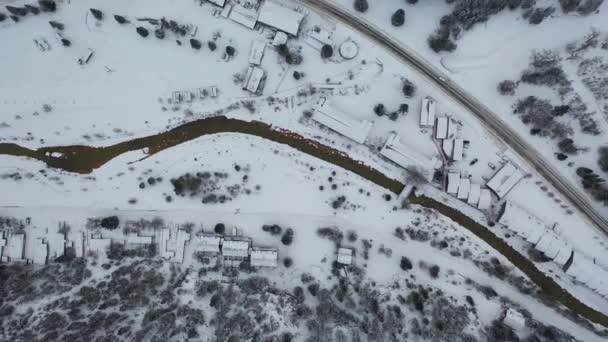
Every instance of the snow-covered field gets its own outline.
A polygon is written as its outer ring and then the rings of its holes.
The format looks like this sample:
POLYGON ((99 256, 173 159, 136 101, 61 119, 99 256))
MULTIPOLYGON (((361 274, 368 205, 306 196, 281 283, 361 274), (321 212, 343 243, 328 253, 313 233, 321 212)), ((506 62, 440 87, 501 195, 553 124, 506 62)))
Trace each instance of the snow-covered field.
MULTIPOLYGON (((65 288, 45 288, 42 266, 34 266, 32 297, 10 309, 22 294, 10 285, 28 266, 0 267, 0 276, 5 282, 0 293, 11 300, 0 301, 0 316, 13 314, 0 325, 0 338, 25 341, 38 334, 54 341, 72 337, 67 321, 79 320, 74 310, 85 310, 84 319, 97 313, 122 315, 105 326, 117 340, 154 340, 150 332, 159 329, 158 338, 183 340, 194 331, 202 340, 229 339, 221 322, 236 322, 243 318, 228 298, 218 307, 206 287, 213 280, 222 281, 217 294, 235 292, 233 299, 267 305, 267 316, 259 320, 258 338, 292 334, 293 340, 356 340, 437 340, 485 340, 513 329, 518 336, 540 335, 551 325, 582 341, 602 340, 589 327, 574 322, 533 294, 538 289, 508 260, 463 227, 427 209, 415 205, 403 210, 397 195, 365 179, 289 147, 249 135, 224 133, 200 137, 149 156, 145 150, 121 154, 89 174, 76 174, 53 169, 36 160, 0 155, 0 217, 30 218, 24 233, 42 237, 64 221, 70 226, 69 241, 80 231, 121 240, 123 231, 87 227, 87 219, 117 215, 123 227, 128 220, 161 218, 168 227, 191 222, 209 233, 218 222, 237 228, 257 245, 279 248, 279 267, 226 276, 227 269, 199 271, 203 266, 186 246, 186 262, 175 264, 156 258, 152 261, 139 257, 109 258, 102 253, 85 259, 91 274, 65 288), (153 291, 170 293, 171 300, 147 292, 150 300, 125 310, 98 308, 112 296, 99 285, 121 277, 122 267, 160 270, 164 278, 153 291), (210 193, 227 196, 225 203, 206 202, 204 195, 179 196, 172 181, 184 175, 208 172, 214 181, 210 193), (332 273, 337 244, 356 249, 355 264, 347 278, 332 273), (260 228, 268 223, 295 230, 294 243, 287 246, 260 228), (507 307, 525 312, 526 325, 511 328, 500 322, 507 307), (90 303, 60 300, 62 296, 79 299, 85 286, 99 287, 102 299, 90 303), (335 226, 346 235, 339 244, 320 237, 316 230, 335 226), (325 292, 318 296, 305 291, 311 280, 303 282, 301 274, 310 274, 325 292), (202 311, 205 320, 193 322, 194 311, 181 316, 172 304, 202 311), (259 276, 270 280, 253 291, 241 283, 259 276), (439 314, 442 307, 465 319, 456 323, 439 314), (14 318, 29 321, 31 331, 16 331, 14 318), (418 288, 431 288, 434 295, 418 295, 418 288), (401 261, 405 255, 413 264, 408 271, 401 261), (50 306, 62 317, 43 314, 50 306), (419 296, 428 297, 424 309, 419 308, 419 296), (399 239, 396 227, 409 232, 399 239), (293 259, 293 266, 283 264, 286 257, 293 259), (325 302, 336 304, 333 308, 322 307, 325 302), (510 281, 518 277, 519 289, 510 281), (165 314, 176 310, 172 319, 165 314)), ((399 181, 407 179, 405 170, 381 157, 378 151, 392 131, 422 155, 440 157, 429 130, 418 128, 420 101, 425 95, 437 99, 439 114, 449 114, 459 122, 458 136, 471 142, 463 159, 452 167, 482 184, 494 174, 493 167, 506 158, 516 160, 474 118, 420 76, 347 26, 303 8, 308 14, 298 37, 286 45, 302 57, 302 64, 287 64, 276 48, 267 45, 261 67, 268 72, 263 94, 253 95, 241 89, 253 39, 271 43, 274 32, 266 27, 252 31, 216 13, 218 8, 205 1, 100 1, 59 2, 57 12, 25 16, 17 24, 8 19, 0 23, 0 39, 7 46, 0 51, 0 143, 14 143, 29 148, 68 145, 107 146, 163 132, 187 122, 219 114, 248 121, 259 120, 331 146, 399 181), (317 124, 306 115, 321 97, 330 97, 334 106, 355 119, 373 121, 374 127, 362 146, 317 124), (336 55, 325 60, 305 36, 317 26, 331 32, 334 47, 349 39, 359 44, 359 56, 347 61, 336 55), (150 25, 136 18, 169 18, 196 28, 195 35, 181 37, 168 32, 164 39, 139 37, 134 28, 150 25), (171 99, 174 92, 212 86, 218 88, 218 96, 176 105, 171 99), (394 120, 373 113, 378 103, 391 112, 408 103, 410 112, 394 120), (48 20, 64 23, 63 35, 72 45, 64 48, 48 20), (406 99, 401 89, 405 77, 417 86, 416 96, 406 99), (33 41, 46 39, 52 49, 42 52, 33 41), (95 52, 87 65, 76 63, 90 49, 95 52), (118 13, 132 22, 121 26, 111 17, 118 13), (91 15, 91 6, 105 13, 101 22, 91 15), (190 38, 203 42, 200 51, 190 47, 190 38), (225 54, 228 46, 237 50, 233 57, 225 54), (212 52, 206 42, 214 42, 217 48, 212 52), (297 80, 294 71, 305 75, 297 80)), ((431 61, 459 72, 449 75, 497 111, 510 112, 510 100, 495 93, 497 82, 526 68, 531 47, 547 37, 539 32, 520 43, 516 38, 528 31, 510 14, 501 14, 462 36, 457 52, 441 60, 426 47, 426 38, 448 6, 442 2, 427 1, 411 6, 393 0, 372 5, 365 17, 386 28, 431 61), (398 6, 406 8, 406 26, 393 30, 388 19, 398 6), (502 36, 491 44, 479 44, 491 31, 502 36), (505 48, 511 45, 513 62, 503 68, 505 48)), ((604 238, 547 189, 531 169, 530 174, 508 195, 509 200, 526 208, 549 224, 559 222, 561 235, 577 252, 606 264, 608 249, 604 238)), ((608 301, 567 277, 558 267, 537 263, 538 267, 582 302, 601 312, 608 312, 608 301)), ((551 18, 542 26, 577 40, 583 33, 560 23, 579 18, 551 18)), ((252 339, 245 324, 232 335, 243 340, 252 339)), ((514 238, 509 241, 524 255, 528 245, 514 238)), ((82 336, 99 339, 106 333, 93 329, 82 336)), ((59 276, 70 270, 72 263, 56 265, 59 276)), ((518 118, 508 115, 508 122, 524 130, 518 118)), ((566 340, 556 328, 550 328, 555 340, 566 340)), ((29 239, 24 253, 32 254, 33 244, 29 239)), ((492 229, 500 237, 506 232, 497 226, 492 229)), ((543 153, 550 155, 552 146, 541 146, 543 153)), ((452 198, 451 206, 467 206, 452 198)))

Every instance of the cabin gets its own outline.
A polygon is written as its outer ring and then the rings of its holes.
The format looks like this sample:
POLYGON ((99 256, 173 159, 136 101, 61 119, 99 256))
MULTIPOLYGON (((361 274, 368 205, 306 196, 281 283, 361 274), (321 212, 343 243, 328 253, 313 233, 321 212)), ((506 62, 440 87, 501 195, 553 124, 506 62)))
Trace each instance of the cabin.
POLYGON ((243 89, 252 93, 257 94, 263 90, 262 83, 266 77, 266 72, 262 69, 256 66, 250 66, 245 77, 245 84, 243 89))
POLYGON ((438 139, 446 139, 448 136, 448 132, 449 118, 444 116, 436 118, 435 131, 435 138, 438 139))

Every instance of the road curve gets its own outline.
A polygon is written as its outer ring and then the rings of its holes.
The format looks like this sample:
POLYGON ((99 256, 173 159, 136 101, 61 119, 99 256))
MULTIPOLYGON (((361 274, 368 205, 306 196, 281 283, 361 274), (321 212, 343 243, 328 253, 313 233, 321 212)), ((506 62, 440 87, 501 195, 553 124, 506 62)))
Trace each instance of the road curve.
POLYGON ((322 13, 333 17, 363 34, 385 48, 394 55, 412 66, 423 75, 434 82, 441 89, 475 115, 482 123, 487 130, 521 156, 560 193, 562 197, 567 198, 572 205, 585 214, 589 221, 603 233, 608 235, 608 220, 595 210, 586 194, 582 193, 579 189, 563 176, 531 145, 513 129, 506 124, 500 117, 458 85, 449 81, 448 77, 404 44, 367 20, 349 12, 346 8, 329 0, 300 0, 306 5, 322 13))

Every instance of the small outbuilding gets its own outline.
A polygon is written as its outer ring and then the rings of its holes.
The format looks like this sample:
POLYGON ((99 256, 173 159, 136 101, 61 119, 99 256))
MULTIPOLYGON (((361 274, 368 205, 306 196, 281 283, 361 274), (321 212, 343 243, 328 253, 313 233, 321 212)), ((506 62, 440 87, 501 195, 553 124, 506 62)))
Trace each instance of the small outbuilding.
POLYGON ((343 265, 351 265, 353 261, 353 249, 349 248, 344 248, 342 247, 338 249, 338 253, 337 262, 343 265))
POLYGON ((275 248, 253 247, 251 250, 250 258, 250 262, 251 266, 258 267, 276 267, 278 263, 278 250, 275 248))

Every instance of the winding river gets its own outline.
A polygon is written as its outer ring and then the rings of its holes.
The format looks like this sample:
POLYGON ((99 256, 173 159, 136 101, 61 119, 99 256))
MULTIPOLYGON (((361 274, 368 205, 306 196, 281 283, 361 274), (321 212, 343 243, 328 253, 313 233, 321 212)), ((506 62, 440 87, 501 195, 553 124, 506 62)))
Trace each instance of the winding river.
MULTIPOLYGON (((11 143, 0 143, 0 154, 33 158, 45 162, 48 166, 71 172, 86 174, 92 172, 114 158, 127 152, 146 149, 150 155, 202 136, 223 133, 238 133, 257 136, 278 143, 287 145, 299 151, 333 164, 356 174, 396 194, 400 193, 404 187, 402 183, 385 175, 379 171, 351 158, 343 152, 292 132, 273 128, 266 123, 255 121, 246 121, 219 116, 189 122, 167 131, 154 135, 134 139, 104 147, 93 147, 82 145, 46 147, 33 150, 11 143)), ((608 316, 582 303, 553 280, 535 267, 531 261, 483 226, 455 209, 428 197, 412 194, 409 199, 412 203, 436 210, 472 232, 506 257, 548 295, 561 304, 580 316, 608 328, 608 316)))

